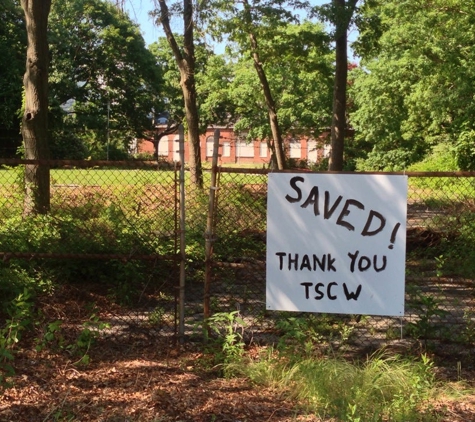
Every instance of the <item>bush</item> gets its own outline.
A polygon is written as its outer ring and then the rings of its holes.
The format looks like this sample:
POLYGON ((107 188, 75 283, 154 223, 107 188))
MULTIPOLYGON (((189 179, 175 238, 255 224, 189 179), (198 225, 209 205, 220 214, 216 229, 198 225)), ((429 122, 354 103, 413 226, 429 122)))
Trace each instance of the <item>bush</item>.
POLYGON ((368 155, 366 159, 356 159, 356 169, 359 171, 403 171, 407 169, 409 165, 414 159, 414 153, 406 150, 394 150, 390 151, 371 151, 368 155))
POLYGON ((435 146, 430 154, 420 162, 410 165, 407 170, 409 171, 428 172, 455 171, 459 171, 459 167, 457 163, 456 153, 453 147, 447 143, 442 143, 435 146))
POLYGON ((469 130, 461 133, 455 145, 455 158, 458 166, 463 170, 468 170, 472 171, 475 170, 475 130, 469 130))

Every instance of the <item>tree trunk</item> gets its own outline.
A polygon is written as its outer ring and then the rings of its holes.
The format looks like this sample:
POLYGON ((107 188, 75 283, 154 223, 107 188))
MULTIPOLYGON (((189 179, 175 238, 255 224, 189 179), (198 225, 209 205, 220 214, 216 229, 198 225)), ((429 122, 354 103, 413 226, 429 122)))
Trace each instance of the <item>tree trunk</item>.
POLYGON ((331 131, 331 152, 329 162, 329 171, 342 171, 344 162, 344 145, 346 126, 346 96, 348 71, 347 44, 347 35, 348 27, 356 6, 357 0, 350 0, 347 5, 345 0, 333 0, 336 11, 335 25, 336 41, 335 50, 336 54, 335 67, 335 73, 333 97, 333 107, 331 131))
POLYGON ((189 147, 189 164, 191 176, 191 182, 201 189, 203 186, 203 182, 199 130, 199 123, 195 77, 195 66, 194 43, 193 3, 192 0, 184 0, 184 42, 183 55, 180 50, 174 36, 170 26, 169 15, 169 10, 165 0, 160 0, 160 20, 179 69, 181 78, 180 83, 183 92, 185 112, 187 123, 189 147))
POLYGON ((253 58, 255 68, 259 77, 260 82, 263 89, 265 99, 267 107, 273 143, 273 148, 271 149, 275 155, 276 164, 278 169, 282 170, 286 168, 285 152, 282 138, 278 121, 277 113, 275 104, 265 72, 259 59, 259 56, 256 49, 257 47, 257 42, 253 34, 250 34, 250 38, 253 52, 252 56, 253 58))
MULTIPOLYGON (((25 14, 28 44, 27 48, 26 71, 24 77, 25 101, 24 112, 22 120, 22 133, 25 151, 25 158, 33 160, 49 160, 48 133, 48 75, 49 53, 47 37, 47 25, 52 0, 21 0, 21 5, 25 14)), ((24 215, 39 214, 46 214, 50 208, 50 176, 49 165, 42 163, 25 165, 25 186, 24 215)))
MULTIPOLYGON (((250 33, 249 36, 251 47, 252 56, 255 68, 258 75, 263 92, 268 112, 273 144, 271 150, 275 155, 275 159, 278 169, 281 170, 286 169, 285 150, 279 125, 278 120, 275 102, 273 98, 269 84, 258 53, 258 43, 254 33, 250 33)), ((247 1, 245 1, 244 6, 246 9, 250 7, 247 1)), ((251 20, 251 16, 248 12, 248 19, 251 20)))
POLYGON ((334 86, 333 97, 333 109, 331 131, 331 153, 329 163, 329 170, 334 171, 343 171, 343 163, 344 143, 346 124, 346 95, 347 73, 347 35, 346 31, 336 39, 336 62, 334 86))

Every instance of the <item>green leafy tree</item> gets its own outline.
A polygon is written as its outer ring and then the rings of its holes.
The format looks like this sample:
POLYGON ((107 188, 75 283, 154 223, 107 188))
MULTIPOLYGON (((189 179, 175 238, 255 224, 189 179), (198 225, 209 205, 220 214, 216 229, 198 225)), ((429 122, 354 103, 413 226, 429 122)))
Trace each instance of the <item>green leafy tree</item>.
POLYGON ((24 20, 24 15, 19 3, 12 0, 0 0, 0 19, 2 23, 0 25, 0 56, 7 59, 0 61, 0 139, 2 146, 0 153, 3 157, 7 155, 12 156, 15 152, 21 141, 19 128, 20 123, 19 112, 21 108, 22 98, 22 79, 25 69, 25 64, 26 30, 24 20))
POLYGON ((50 19, 50 42, 52 55, 51 70, 51 100, 55 126, 55 152, 62 158, 62 151, 68 151, 71 159, 71 154, 84 155, 86 151, 83 146, 87 146, 87 153, 95 158, 122 158, 126 156, 130 144, 134 138, 146 138, 152 136, 154 111, 163 109, 161 94, 162 82, 160 69, 156 64, 154 57, 147 48, 138 28, 127 15, 110 3, 100 0, 55 0, 50 19))
POLYGON ((466 0, 423 0, 416 2, 370 1, 361 9, 362 31, 360 40, 354 45, 361 58, 362 69, 355 75, 352 93, 356 108, 350 119, 357 130, 357 141, 372 146, 366 160, 359 165, 363 169, 402 169, 419 160, 437 144, 450 143, 455 146, 460 168, 474 168, 475 156, 471 153, 474 127, 473 115, 475 111, 474 89, 475 67, 474 34, 475 11, 472 3, 466 0))
MULTIPOLYGON (((234 62, 228 60, 225 55, 216 55, 208 52, 203 72, 197 72, 197 89, 199 101, 200 117, 200 125, 203 131, 211 124, 227 126, 235 123, 236 113, 236 105, 233 96, 231 95, 230 88, 234 75, 234 62)), ((206 53, 209 50, 202 50, 206 53)))
MULTIPOLYGON (((333 74, 332 57, 329 38, 325 33, 322 25, 307 21, 300 24, 289 24, 280 28, 272 39, 267 39, 261 43, 269 85, 271 91, 279 93, 275 101, 279 124, 283 134, 297 136, 314 136, 330 125, 333 74)), ((267 110, 267 105, 262 94, 259 79, 252 64, 252 59, 238 55, 238 59, 234 59, 234 74, 229 89, 229 96, 235 104, 235 131, 246 133, 249 139, 272 139, 267 110)))
MULTIPOLYGON (((199 132, 203 134, 211 124, 226 125, 231 121, 234 115, 232 102, 230 98, 228 89, 232 76, 232 66, 223 56, 215 54, 205 43, 198 40, 195 44, 195 74, 197 94, 197 102, 199 121, 199 132)), ((157 41, 151 44, 149 48, 156 60, 157 65, 162 69, 165 110, 169 117, 168 127, 151 140, 155 145, 156 152, 158 149, 158 143, 161 137, 168 134, 172 130, 176 129, 176 123, 184 121, 186 117, 183 99, 182 89, 180 85, 180 73, 173 54, 165 37, 160 37, 157 41)), ((183 36, 176 35, 178 45, 183 46, 183 36)))
MULTIPOLYGON (((232 64, 226 61, 224 57, 216 54, 203 42, 195 40, 195 74, 197 94, 197 105, 199 112, 199 126, 200 134, 204 132, 210 124, 224 124, 228 121, 231 104, 227 91, 232 75, 232 64)), ((165 37, 160 37, 157 41, 151 44, 149 48, 156 60, 157 65, 162 69, 164 100, 166 104, 166 111, 173 121, 180 122, 187 118, 183 102, 182 91, 180 84, 180 73, 172 52, 165 37)), ((183 46, 183 37, 176 35, 178 45, 183 46)))
POLYGON ((241 54, 249 55, 259 80, 260 87, 267 110, 270 130, 271 134, 270 145, 277 168, 284 169, 286 165, 283 139, 278 117, 278 110, 275 95, 272 91, 266 67, 267 54, 263 46, 267 40, 274 39, 279 36, 281 29, 289 23, 297 22, 297 11, 302 11, 308 6, 308 2, 297 1, 253 0, 244 0, 233 2, 222 0, 211 0, 206 2, 208 15, 207 21, 214 37, 221 41, 223 35, 227 35, 229 40, 237 46, 241 54), (216 13, 208 13, 210 8, 216 13))
POLYGON ((330 4, 315 8, 316 12, 322 16, 333 25, 333 36, 335 40, 335 70, 333 94, 333 108, 331 128, 331 153, 329 161, 329 171, 339 171, 343 170, 344 164, 344 145, 347 126, 347 95, 348 73, 348 30, 354 16, 358 0, 332 0, 330 4))
POLYGON ((155 13, 157 17, 157 21, 162 27, 180 73, 180 84, 182 91, 189 141, 189 163, 192 183, 201 188, 203 185, 203 178, 201 160, 199 130, 199 118, 197 100, 197 94, 195 74, 196 67, 195 46, 195 37, 194 2, 191 0, 183 0, 182 7, 178 2, 173 4, 172 11, 177 12, 183 16, 183 44, 181 48, 171 27, 170 20, 171 12, 165 0, 158 0, 159 9, 155 13))

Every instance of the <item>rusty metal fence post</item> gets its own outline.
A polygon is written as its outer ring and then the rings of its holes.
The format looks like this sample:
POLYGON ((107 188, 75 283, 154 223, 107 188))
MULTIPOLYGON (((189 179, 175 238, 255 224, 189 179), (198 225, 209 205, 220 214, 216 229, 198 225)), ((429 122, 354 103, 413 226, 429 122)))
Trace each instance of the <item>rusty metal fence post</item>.
POLYGON ((184 162, 185 164, 184 147, 184 130, 182 124, 179 127, 179 145, 180 167, 180 175, 179 179, 180 193, 180 225, 179 229, 180 233, 180 270, 179 293, 179 335, 180 343, 184 343, 185 327, 185 271, 186 257, 185 246, 186 248, 185 239, 185 169, 184 162))
POLYGON ((205 271, 204 294, 203 312, 204 314, 205 340, 206 338, 206 333, 208 330, 207 321, 210 316, 210 296, 211 274, 211 263, 213 251, 214 235, 214 224, 215 200, 217 188, 216 183, 218 156, 220 132, 217 128, 214 133, 214 138, 212 164, 208 209, 207 222, 205 234, 205 271))

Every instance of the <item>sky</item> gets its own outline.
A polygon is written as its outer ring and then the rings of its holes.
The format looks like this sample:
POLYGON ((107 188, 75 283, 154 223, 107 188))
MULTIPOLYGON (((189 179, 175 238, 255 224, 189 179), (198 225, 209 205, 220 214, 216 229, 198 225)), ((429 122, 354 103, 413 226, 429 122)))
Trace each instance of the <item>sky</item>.
MULTIPOLYGON (((148 45, 156 41, 158 37, 163 35, 161 29, 154 24, 153 19, 149 16, 149 12, 154 9, 154 0, 125 0, 124 5, 130 17, 135 23, 139 24, 142 34, 147 45, 148 45)), ((321 5, 329 2, 331 0, 311 0, 312 5, 321 5)), ((218 55, 224 52, 224 45, 220 44, 215 47, 215 51, 218 55)), ((349 34, 349 40, 351 41, 355 39, 357 34, 354 31, 349 34)), ((352 52, 350 49, 349 54, 351 60, 352 57, 352 52)))
POLYGON ((149 12, 153 9, 154 0, 126 0, 125 7, 131 19, 139 25, 143 36, 146 43, 148 45, 156 41, 158 37, 163 34, 159 28, 153 23, 153 19, 149 16, 149 12))

